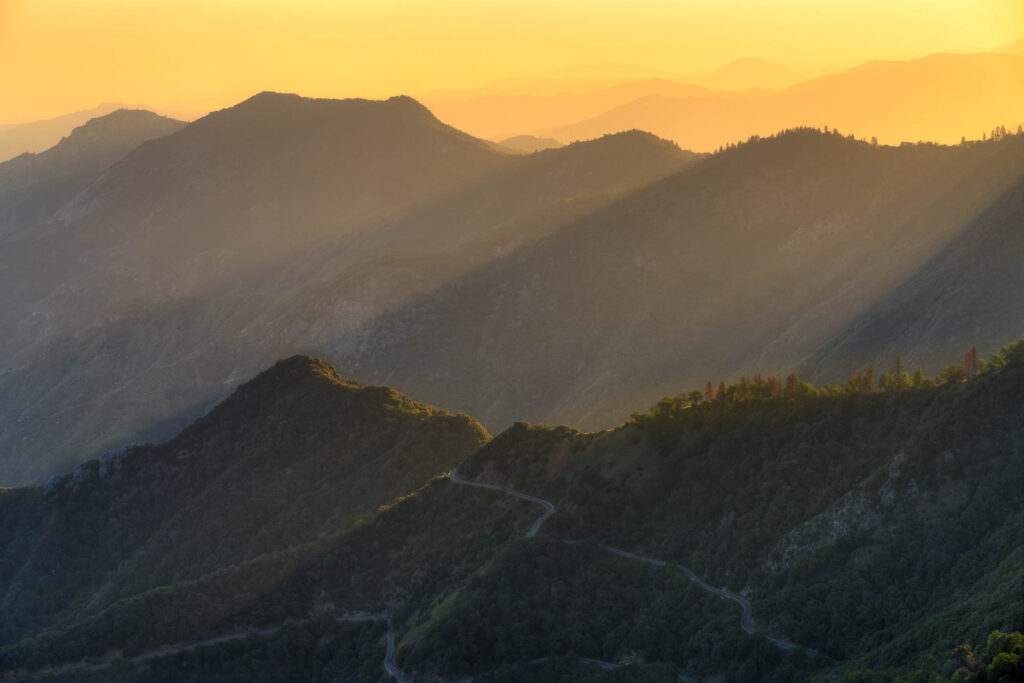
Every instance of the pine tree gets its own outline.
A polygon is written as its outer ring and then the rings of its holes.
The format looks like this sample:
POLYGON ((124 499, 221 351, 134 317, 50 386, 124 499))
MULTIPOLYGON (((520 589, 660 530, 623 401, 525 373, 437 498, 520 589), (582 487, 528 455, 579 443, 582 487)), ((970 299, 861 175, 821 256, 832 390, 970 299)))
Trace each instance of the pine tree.
POLYGON ((711 403, 714 399, 714 386, 712 382, 708 380, 705 390, 704 398, 707 403, 711 403))
POLYGON ((738 399, 742 401, 747 399, 749 395, 750 391, 750 384, 749 380, 746 376, 742 376, 740 381, 738 389, 738 399))
POLYGON ((862 371, 858 370, 854 375, 852 375, 849 381, 849 386, 852 393, 862 393, 865 381, 864 375, 862 371))

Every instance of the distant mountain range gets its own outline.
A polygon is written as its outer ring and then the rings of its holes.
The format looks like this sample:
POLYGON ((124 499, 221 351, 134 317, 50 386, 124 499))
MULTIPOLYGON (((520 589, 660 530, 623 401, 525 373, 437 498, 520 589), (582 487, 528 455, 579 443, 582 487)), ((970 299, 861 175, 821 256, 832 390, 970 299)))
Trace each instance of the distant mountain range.
POLYGON ((473 413, 494 429, 515 419, 563 422, 590 429, 618 423, 634 408, 682 386, 701 386, 709 379, 783 368, 812 368, 817 381, 841 381, 868 362, 887 368, 898 354, 935 372, 975 343, 989 350, 1018 332, 1022 313, 1019 288, 996 286, 996 278, 957 272, 941 254, 972 254, 971 263, 1009 264, 998 252, 1014 253, 1015 240, 971 240, 983 210, 985 233, 1012 234, 1023 218, 1015 196, 1024 181, 1024 135, 979 146, 882 148, 815 131, 798 131, 722 153, 566 224, 564 228, 450 282, 324 346, 322 352, 369 381, 390 383, 435 402, 473 413), (900 301, 896 323, 865 336, 862 328, 892 301, 900 301), (911 302, 902 284, 912 278, 947 279, 911 302), (850 354, 825 351, 852 343, 854 333, 862 347, 850 354), (963 290, 969 280, 986 286, 954 298, 943 292, 963 290), (928 335, 903 334, 906 329, 929 329, 928 335))
POLYGON ((711 151, 726 144, 796 126, 833 127, 866 139, 877 137, 881 142, 924 141, 955 143, 963 136, 973 140, 997 126, 1015 127, 1024 122, 1024 100, 1019 83, 1024 82, 1024 59, 1016 42, 998 51, 970 54, 938 54, 908 61, 872 61, 848 70, 814 78, 798 79, 784 68, 758 60, 738 60, 709 75, 683 82, 655 79, 634 81, 589 91, 540 96, 508 95, 481 95, 467 99, 427 101, 428 105, 440 118, 472 134, 495 139, 526 133, 570 142, 635 128, 649 131, 696 151, 711 151))
POLYGON ((897 355, 933 374, 975 344, 985 353, 1021 333, 1015 228, 1021 221, 1024 137, 1012 134, 977 144, 877 146, 834 133, 801 128, 711 155, 695 155, 649 133, 631 131, 530 154, 509 154, 443 123, 415 100, 316 100, 267 92, 184 126, 152 115, 125 113, 90 124, 111 166, 99 156, 67 185, 32 180, 35 167, 59 169, 68 149, 91 149, 80 133, 29 165, 25 158, 0 165, 4 187, 34 187, 0 225, 0 360, 0 482, 37 483, 87 457, 128 443, 167 439, 261 368, 292 353, 319 354, 366 381, 389 384, 439 405, 475 415, 494 432, 519 419, 602 429, 667 394, 748 373, 801 371, 816 381, 841 381, 868 363, 887 368, 897 355))
POLYGON ((785 88, 807 79, 804 75, 786 67, 761 59, 748 57, 735 60, 705 75, 689 79, 692 83, 709 88, 723 90, 768 89, 773 90, 785 88))
POLYGON ((141 145, 39 225, 15 230, 4 242, 5 261, 0 280, 6 290, 0 320, 12 331, 4 338, 0 404, 17 416, 0 434, 12 450, 1 466, 8 476, 19 469, 36 479, 81 451, 114 447, 127 440, 161 438, 201 412, 244 376, 291 348, 315 348, 417 294, 417 287, 441 281, 554 229, 573 216, 693 162, 697 158, 647 134, 635 133, 527 156, 507 154, 442 124, 415 101, 401 97, 384 102, 309 100, 287 95, 265 94, 191 124, 173 134, 141 145), (436 254, 470 241, 479 242, 464 259, 438 255, 438 268, 428 268, 425 283, 409 283, 406 269, 379 276, 376 261, 396 253, 436 254))
POLYGON ((552 138, 540 138, 528 135, 519 135, 499 141, 497 144, 507 150, 515 152, 530 153, 547 149, 552 149, 562 146, 562 143, 552 138))
POLYGON ((115 162, 143 142, 172 133, 184 126, 184 122, 159 116, 149 111, 120 109, 106 115, 92 119, 73 130, 70 135, 51 148, 38 154, 26 153, 0 165, 0 229, 35 225, 49 218, 63 205, 115 162))
MULTIPOLYGON (((121 103, 105 103, 93 108, 74 112, 49 119, 15 124, 0 124, 0 162, 6 161, 21 154, 41 152, 55 145, 63 138, 69 135, 73 129, 84 124, 90 120, 121 109, 147 110, 149 108, 121 103)), ((196 118, 201 113, 178 107, 171 107, 158 110, 165 115, 182 118, 196 118)))
POLYGON ((999 125, 1015 127, 1024 122, 1024 95, 1016 85, 1024 80, 1024 57, 1011 54, 980 53, 956 55, 935 55, 907 62, 870 62, 850 70, 794 85, 780 92, 742 99, 653 95, 626 103, 592 118, 567 124, 541 127, 526 131, 565 140, 585 139, 623 129, 640 128, 676 141, 685 148, 708 151, 728 141, 769 134, 779 129, 798 125, 829 126, 862 138, 876 137, 885 143, 896 144, 902 141, 934 141, 953 144, 963 136, 974 140, 999 125))

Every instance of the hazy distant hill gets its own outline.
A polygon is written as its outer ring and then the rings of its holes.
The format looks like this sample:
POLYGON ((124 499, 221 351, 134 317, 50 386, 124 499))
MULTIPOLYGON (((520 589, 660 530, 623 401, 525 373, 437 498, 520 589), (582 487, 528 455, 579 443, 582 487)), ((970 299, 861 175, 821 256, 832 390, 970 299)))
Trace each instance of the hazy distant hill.
POLYGON ((71 113, 50 119, 16 124, 0 125, 0 161, 4 161, 24 153, 31 153, 43 151, 56 144, 72 130, 88 121, 125 107, 122 103, 105 103, 91 109, 71 113))
MULTIPOLYGON (((472 134, 489 139, 499 139, 554 127, 561 127, 571 131, 572 125, 641 98, 653 96, 719 100, 750 97, 749 93, 713 90, 697 85, 690 85, 663 79, 647 79, 624 83, 587 92, 572 92, 541 96, 533 95, 484 95, 466 100, 443 101, 426 100, 425 104, 441 119, 472 134)), ((573 134, 572 140, 600 137, 604 132, 593 135, 583 136, 573 134)), ((642 126, 628 126, 611 132, 635 128, 650 130, 642 126)), ((545 134, 538 137, 564 138, 545 134)))
POLYGON ((921 363, 933 369, 957 362, 951 349, 977 347, 989 351, 997 349, 1002 340, 1024 335, 1024 274, 1019 266, 1024 249, 1024 181, 1010 187, 990 205, 977 213, 951 242, 904 281, 887 293, 802 364, 805 373, 836 379, 836 373, 826 371, 844 362, 858 367, 874 361, 890 371, 897 355, 914 364, 921 363))
MULTIPOLYGON (((318 102, 283 96, 264 96, 264 103, 285 108, 278 116, 240 118, 250 129, 235 133, 244 143, 220 136, 225 151, 192 146, 218 139, 192 124, 178 134, 144 146, 117 165, 64 212, 66 223, 13 243, 8 253, 21 253, 0 276, 7 293, 0 310, 22 333, 6 337, 8 373, 0 377, 0 413, 16 416, 0 434, 2 482, 34 481, 79 459, 82 450, 93 453, 131 441, 166 438, 230 390, 239 380, 280 356, 322 348, 428 289, 546 234, 583 213, 697 160, 672 144, 639 131, 526 156, 495 153, 485 143, 448 129, 413 102, 318 102), (385 136, 378 159, 348 155, 346 147, 324 148, 322 136, 305 137, 330 125, 369 146, 373 135, 385 136), (328 120, 288 127, 306 151, 279 131, 297 112, 312 111, 328 120), (282 163, 275 155, 310 155, 309 164, 282 163), (434 179, 438 165, 458 163, 459 152, 465 165, 434 179), (37 263, 62 259, 69 266, 39 269, 37 263), (410 150, 427 149, 419 172, 410 150), (234 157, 255 152, 263 161, 242 163, 234 157), (461 251, 436 257, 415 257, 457 248, 461 251), (408 179, 421 172, 422 192, 408 179), (352 218, 360 201, 366 219, 352 218), (389 254, 408 254, 406 264, 389 254), (336 170, 327 177, 317 164, 336 170)), ((237 118, 264 105, 252 101, 221 116, 237 118)))
MULTIPOLYGON (((695 386, 717 378, 793 366, 845 329, 943 249, 955 252, 969 223, 1024 177, 1024 137, 965 147, 913 146, 886 148, 807 130, 758 141, 713 157, 583 217, 547 237, 449 283, 339 339, 320 351, 353 372, 474 414, 493 428, 517 420, 568 422, 588 429, 611 425, 678 385, 695 386)), ((1024 315, 1019 298, 1009 288, 1006 295, 986 294, 1006 304, 992 330, 1001 331, 1024 315)), ((819 368, 817 378, 845 379, 862 359, 836 355, 819 368)), ((937 344, 923 361, 928 367, 941 356, 957 363, 967 333, 937 344)))
POLYGON ((162 107, 158 108, 120 103, 105 103, 93 108, 74 112, 49 119, 15 124, 0 125, 0 163, 24 153, 34 153, 44 151, 55 145, 75 129, 92 119, 103 116, 120 109, 139 109, 156 111, 165 116, 181 119, 192 119, 199 116, 199 112, 181 107, 162 107))
POLYGON ((497 144, 504 148, 523 153, 530 153, 546 149, 558 148, 563 144, 552 138, 540 138, 528 135, 519 135, 499 141, 497 144))
POLYGON ((1024 39, 1007 44, 993 51, 993 52, 1011 54, 1024 56, 1024 39))
POLYGON ((17 290, 0 311, 0 321, 11 331, 3 343, 17 353, 33 344, 119 314, 124 301, 163 300, 233 288, 253 270, 280 261, 315 242, 347 233, 368 220, 385 216, 454 188, 500 164, 505 158, 481 141, 447 127, 411 98, 396 98, 382 103, 359 100, 310 100, 291 95, 266 93, 192 123, 174 134, 140 145, 57 213, 52 225, 4 247, 12 260, 3 276, 17 282, 17 290))
POLYGON ((27 153, 0 164, 0 232, 27 227, 50 218, 67 201, 116 161, 143 142, 175 132, 186 124, 147 111, 121 109, 93 119, 77 127, 54 147, 38 154, 27 153))
POLYGON ((921 140, 954 143, 962 137, 977 138, 997 125, 1016 126, 1024 121, 1024 91, 1018 85, 1024 81, 1024 57, 1008 54, 980 53, 934 55, 906 62, 870 62, 850 70, 800 83, 783 91, 739 99, 652 94, 620 105, 590 119, 563 125, 528 128, 523 131, 564 140, 585 139, 620 130, 639 128, 673 140, 685 148, 704 151, 756 134, 765 135, 794 125, 829 126, 863 138, 876 137, 884 143, 921 140))
MULTIPOLYGON (((37 482, 84 457, 128 442, 165 439, 275 357, 314 352, 371 381, 388 383, 440 405, 473 413, 495 430, 517 419, 568 421, 589 428, 611 425, 672 389, 754 372, 813 366, 815 380, 843 379, 862 362, 887 363, 904 338, 881 332, 863 339, 852 333, 945 252, 951 263, 969 252, 964 230, 1009 231, 1018 219, 1003 196, 1024 179, 1021 136, 974 145, 884 147, 804 129, 701 158, 653 135, 636 131, 526 155, 505 154, 438 121, 414 100, 329 101, 266 93, 138 147, 58 212, 60 220, 3 238, 0 274, 3 373, 0 377, 0 482, 37 482)), ((1012 289, 999 293, 995 274, 954 308, 977 307, 979 328, 967 345, 995 343, 1023 315, 1012 289)), ((956 363, 970 334, 947 333, 959 315, 942 318, 942 300, 929 297, 924 287, 908 321, 942 320, 927 345, 904 349, 907 363, 956 363)), ((1015 242, 1002 238, 1002 262, 1016 259, 1015 242)), ((956 283, 956 270, 937 270, 956 283)))
POLYGON ((805 79, 800 74, 786 67, 761 59, 748 57, 735 60, 707 74, 687 80, 704 87, 722 90, 741 90, 754 88, 769 89, 782 89, 805 79))

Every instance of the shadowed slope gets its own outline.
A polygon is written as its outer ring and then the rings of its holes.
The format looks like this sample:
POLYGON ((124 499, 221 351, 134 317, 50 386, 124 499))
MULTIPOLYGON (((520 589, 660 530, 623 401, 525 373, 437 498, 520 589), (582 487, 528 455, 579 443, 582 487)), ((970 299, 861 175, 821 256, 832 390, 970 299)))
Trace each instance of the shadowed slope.
POLYGON ((47 630, 58 630, 97 616, 118 601, 192 582, 246 562, 264 562, 278 553, 293 568, 324 536, 343 532, 361 517, 418 488, 474 451, 489 436, 474 420, 420 404, 385 387, 369 387, 341 378, 330 365, 315 359, 296 357, 280 362, 236 390, 233 395, 166 444, 133 447, 80 465, 72 474, 52 478, 44 488, 4 490, 0 498, 0 605, 5 616, 0 629, 5 644, 47 630))
MULTIPOLYGON (((324 351, 365 375, 478 415, 493 429, 517 419, 576 423, 588 428, 609 426, 625 418, 632 406, 647 404, 678 386, 701 386, 709 379, 787 368, 802 360, 940 250, 954 243, 960 230, 1024 174, 1023 136, 974 147, 917 146, 882 148, 814 131, 797 131, 723 153, 582 218, 542 240, 508 254, 346 337, 324 351)), ((849 372, 850 365, 835 358, 833 372, 849 372)))
MULTIPOLYGON (((17 416, 0 435, 0 448, 7 453, 0 463, 0 480, 9 484, 39 481, 86 455, 131 441, 165 439, 221 397, 239 380, 283 356, 300 352, 321 352, 334 337, 359 327, 427 290, 517 247, 533 241, 624 192, 694 163, 696 157, 648 134, 633 132, 523 157, 500 156, 501 166, 449 193, 374 224, 373 230, 319 244, 281 266, 256 273, 233 290, 167 301, 107 300, 105 321, 46 345, 33 336, 33 361, 0 377, 0 412, 17 416), (404 254, 383 257, 397 249, 404 254)), ((27 324, 54 325, 51 317, 38 314, 27 324)), ((191 206, 187 201, 180 211, 190 216, 191 206)), ((12 289, 19 285, 10 272, 12 289)))

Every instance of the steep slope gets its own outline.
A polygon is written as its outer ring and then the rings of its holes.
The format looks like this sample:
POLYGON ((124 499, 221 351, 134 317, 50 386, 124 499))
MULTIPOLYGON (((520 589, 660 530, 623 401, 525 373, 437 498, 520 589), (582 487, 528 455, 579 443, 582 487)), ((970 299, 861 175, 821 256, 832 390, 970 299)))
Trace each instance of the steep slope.
POLYGON ((0 161, 6 161, 22 154, 41 152, 55 145, 75 128, 84 124, 92 119, 104 116, 127 106, 119 103, 105 103, 93 108, 74 112, 50 119, 0 126, 0 161))
MULTIPOLYGON (((216 408, 166 444, 139 446, 83 463, 71 474, 52 478, 45 487, 0 491, 0 602, 4 618, 0 624, 0 639, 6 646, 46 631, 55 633, 116 614, 144 601, 236 574, 241 592, 249 572, 259 571, 262 590, 314 555, 319 545, 343 533, 394 500, 415 490, 465 457, 489 437, 473 419, 419 404, 385 387, 367 387, 341 377, 326 363, 301 356, 281 361, 240 388, 216 408)), ((254 600, 259 592, 249 592, 244 599, 254 600)))
MULTIPOLYGON (((459 468, 461 477, 492 482, 553 500, 557 509, 544 528, 552 537, 581 542, 587 539, 690 567, 713 586, 726 586, 751 600, 754 625, 820 651, 842 668, 892 668, 884 681, 916 668, 936 671, 958 642, 983 642, 991 630, 1017 631, 1024 625, 1024 528, 1022 516, 1024 413, 1024 342, 1003 351, 1004 367, 973 380, 897 394, 806 393, 806 387, 775 398, 743 396, 740 384, 710 404, 670 398, 613 431, 585 435, 571 429, 517 426, 500 435, 459 468)), ((515 618, 492 608, 509 596, 500 581, 488 581, 486 590, 462 591, 436 632, 409 649, 422 664, 450 661, 475 643, 499 661, 519 648, 535 654, 546 640, 568 638, 580 630, 539 599, 518 601, 515 618), (472 634, 458 621, 474 613, 488 615, 473 621, 472 634), (519 629, 523 619, 546 628, 531 631, 519 629)), ((713 651, 693 640, 679 650, 701 661, 699 674, 726 673, 744 680, 793 680, 800 671, 768 647, 742 668, 730 662, 729 649, 713 651)), ((605 654, 629 642, 642 642, 639 661, 657 659, 665 642, 656 635, 667 617, 658 616, 605 637, 605 654)), ((530 581, 561 599, 563 585, 585 569, 538 558, 519 558, 536 567, 530 581)), ((514 586, 523 572, 511 565, 497 572, 514 586)), ((574 619, 573 624, 589 624, 601 614, 574 619)), ((833 671, 821 680, 843 680, 833 671)))
POLYGON ((1012 187, 974 218, 951 243, 819 349, 815 350, 801 366, 803 374, 829 380, 840 379, 834 371, 843 358, 855 368, 872 363, 881 368, 889 368, 896 357, 901 355, 906 363, 921 364, 934 370, 957 362, 950 349, 975 346, 985 349, 997 349, 1001 340, 1024 335, 1024 277, 1019 266, 1024 247, 1024 182, 1012 187))
POLYGON ((143 142, 170 134, 180 129, 185 123, 142 110, 119 109, 109 114, 92 119, 73 130, 55 146, 37 154, 27 153, 0 164, 0 235, 44 221, 99 174, 143 142))
MULTIPOLYGON (((280 357, 329 347, 331 340, 397 308, 423 292, 548 233, 621 194, 695 162, 696 157, 648 134, 634 132, 522 157, 502 156, 502 166, 439 198, 417 204, 414 208, 374 223, 374 229, 320 243, 281 266, 257 273, 235 290, 162 302, 108 301, 105 321, 46 344, 32 338, 24 357, 32 360, 0 377, 0 413, 13 416, 0 431, 0 480, 7 484, 39 482, 51 473, 71 467, 81 457, 129 442, 166 439, 230 390, 234 384, 280 357), (404 255, 384 256, 398 249, 404 255)), ((38 306, 32 306, 37 324, 51 323, 38 306)), ((20 285, 13 271, 6 281, 14 292, 20 285)))
MULTIPOLYGON (((915 671, 936 672, 956 642, 982 642, 991 629, 1021 629, 1024 487, 1024 342, 1017 342, 976 378, 884 394, 790 383, 777 394, 766 382, 736 384, 710 402, 668 398, 616 429, 598 433, 518 424, 487 443, 467 418, 413 417, 427 409, 383 388, 367 389, 339 379, 326 365, 300 357, 280 363, 169 444, 87 466, 43 490, 17 489, 0 492, 0 547, 8 618, 0 645, 0 671, 39 671, 49 665, 80 662, 96 670, 70 669, 71 680, 215 680, 212 672, 252 667, 252 657, 277 671, 298 665, 315 641, 325 664, 336 656, 337 618, 388 618, 403 676, 410 680, 599 680, 598 667, 618 681, 664 681, 722 676, 729 680, 840 680, 857 668, 885 669, 874 678, 892 680, 915 671), (316 468, 250 448, 269 439, 300 453, 330 433, 305 434, 313 422, 326 429, 339 417, 349 438, 381 439, 381 418, 398 414, 399 422, 384 421, 393 437, 416 425, 444 440, 464 434, 469 445, 433 464, 446 468, 459 456, 458 477, 440 477, 352 525, 334 527, 303 508, 349 475, 334 474, 330 457, 316 468), (292 525, 282 535, 245 533, 253 516, 262 517, 268 496, 253 498, 251 484, 289 479, 292 525), (138 525, 158 517, 158 530, 127 563, 109 560, 110 545, 130 544, 132 515, 110 513, 109 503, 142 502, 138 525), (65 584, 106 586, 74 610, 48 616, 50 597, 65 584), (159 514, 183 487, 209 488, 215 476, 217 496, 190 497, 200 517, 159 514), (42 569, 53 548, 35 541, 25 527, 62 545, 64 560, 39 573, 16 566, 26 554, 42 569), (205 574, 193 570, 265 539, 264 553, 205 574), (238 645, 159 658, 159 649, 230 640, 238 645), (521 498, 551 500, 555 511, 533 535, 540 507, 521 498), (783 648, 763 634, 784 637, 809 649, 783 648), (748 604, 742 614, 718 587, 748 604), (174 566, 174 583, 159 582, 167 566, 174 566), (236 434, 256 424, 251 444, 236 434), (117 662, 117 652, 150 658, 117 662), (349 402, 366 400, 366 411, 352 411, 349 402)), ((336 666, 362 670, 358 680, 371 680, 386 638, 379 630, 344 634, 354 640, 336 666)), ((390 469, 371 473, 360 488, 390 487, 390 469)), ((336 495, 325 509, 345 503, 336 495)))
MULTIPOLYGON (((701 385, 708 380, 793 366, 840 332, 943 248, 955 249, 963 228, 1024 176, 1024 135, 970 147, 876 147, 834 135, 802 130, 731 149, 590 214, 371 323, 320 351, 361 374, 479 416, 493 430, 518 419, 576 424, 585 428, 605 427, 623 420, 634 406, 648 404, 678 385, 701 385)), ((855 367, 838 355, 822 371, 827 378, 855 367)), ((937 351, 956 361, 962 345, 949 342, 937 351)))
POLYGON ((850 70, 800 83, 780 92, 769 92, 746 98, 714 98, 652 94, 618 106, 592 118, 564 125, 539 127, 522 131, 563 140, 585 139, 620 130, 639 128, 673 140, 690 150, 705 151, 754 135, 768 135, 779 129, 802 125, 833 127, 866 139, 873 137, 890 144, 919 140, 954 143, 962 137, 975 138, 1001 124, 1014 128, 1021 123, 1024 98, 1018 84, 1024 81, 1024 57, 1010 54, 979 53, 934 55, 907 62, 870 62, 850 70))

